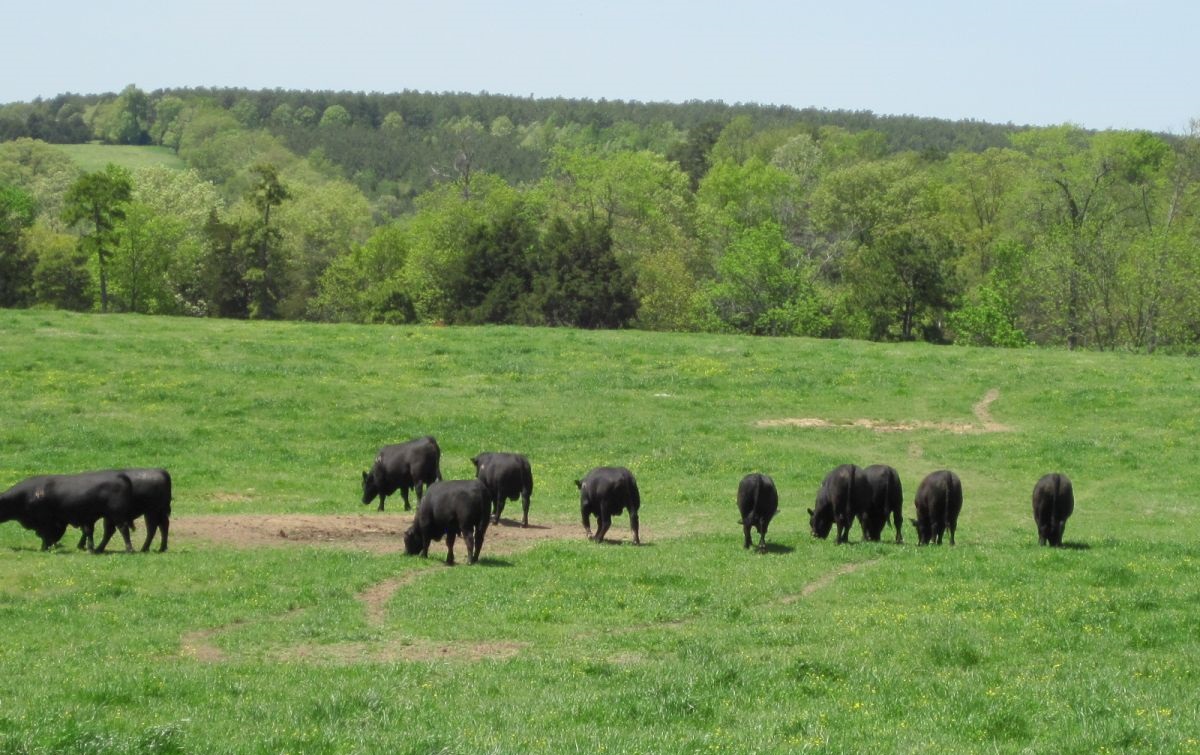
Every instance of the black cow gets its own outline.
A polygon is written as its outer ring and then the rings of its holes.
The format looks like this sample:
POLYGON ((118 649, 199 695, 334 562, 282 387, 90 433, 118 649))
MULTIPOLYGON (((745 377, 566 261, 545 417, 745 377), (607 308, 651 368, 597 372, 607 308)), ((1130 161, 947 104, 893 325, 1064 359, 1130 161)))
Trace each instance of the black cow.
POLYGON ((1032 497, 1033 516, 1038 529, 1039 545, 1061 546, 1066 521, 1073 512, 1074 504, 1072 483, 1066 475, 1059 473, 1050 473, 1043 476, 1034 486, 1032 497))
POLYGON ((760 535, 758 551, 764 554, 767 550, 765 538, 770 521, 777 512, 778 506, 778 493, 771 476, 759 473, 752 473, 747 475, 740 481, 737 493, 737 504, 741 517, 744 535, 744 548, 748 549, 752 546, 751 527, 756 527, 760 535))
POLYGON ((421 500, 424 487, 442 479, 440 468, 440 449, 433 436, 424 436, 404 443, 384 446, 379 452, 370 471, 362 473, 363 505, 369 504, 378 494, 379 500, 378 511, 384 511, 385 498, 399 489, 403 498, 405 510, 410 510, 409 490, 415 487, 418 504, 421 500))
POLYGON ((35 531, 42 540, 42 550, 47 550, 60 540, 68 526, 79 526, 84 532, 84 541, 89 550, 93 550, 94 524, 100 518, 110 518, 121 532, 128 552, 133 552, 128 523, 133 509, 132 483, 126 474, 114 471, 65 475, 50 475, 27 478, 0 495, 0 522, 15 520, 27 529, 35 531))
MULTIPOLYGON (((128 524, 132 525, 132 520, 144 515, 147 532, 141 551, 147 552, 156 533, 161 532, 159 552, 167 551, 172 495, 172 481, 168 470, 160 468, 133 468, 113 471, 113 474, 122 473, 129 477, 132 485, 133 501, 128 524)), ((104 533, 101 541, 95 550, 99 552, 103 552, 118 524, 106 516, 104 520, 104 533)), ((77 547, 83 550, 87 538, 86 532, 80 539, 77 547)))
POLYGON ((409 555, 427 556, 431 542, 445 537, 448 550, 447 565, 454 565, 454 540, 460 534, 466 541, 469 563, 477 563, 489 522, 489 510, 492 494, 484 483, 477 480, 439 481, 431 484, 419 504, 412 524, 404 534, 405 551, 409 555))
POLYGON ((592 469, 582 480, 574 480, 581 494, 581 515, 587 538, 602 542, 611 525, 611 518, 628 509, 634 545, 640 544, 639 525, 640 495, 636 481, 631 471, 623 467, 600 467, 592 469), (594 538, 591 531, 590 518, 593 514, 597 519, 597 528, 594 538))
POLYGON ((871 492, 862 469, 852 464, 844 464, 834 469, 826 475, 818 491, 814 509, 809 509, 811 534, 822 539, 827 537, 833 525, 837 525, 836 543, 848 543, 851 524, 867 508, 871 492))
POLYGON ((492 524, 498 524, 506 501, 521 498, 523 510, 522 527, 528 527, 528 514, 533 485, 531 466, 526 456, 520 454, 496 452, 480 453, 471 459, 477 471, 477 478, 485 483, 493 495, 492 506, 492 524))
POLYGON ((920 546, 931 543, 941 544, 944 531, 949 530, 951 546, 955 544, 955 534, 958 518, 962 504, 962 490, 960 478, 950 470, 940 470, 929 474, 921 482, 917 492, 914 504, 917 518, 910 521, 917 530, 920 546))
POLYGON ((893 467, 886 465, 871 465, 864 470, 865 477, 870 490, 870 496, 865 510, 860 514, 859 519, 865 541, 880 541, 884 527, 891 520, 894 524, 896 544, 902 542, 902 505, 903 495, 899 474, 893 467))

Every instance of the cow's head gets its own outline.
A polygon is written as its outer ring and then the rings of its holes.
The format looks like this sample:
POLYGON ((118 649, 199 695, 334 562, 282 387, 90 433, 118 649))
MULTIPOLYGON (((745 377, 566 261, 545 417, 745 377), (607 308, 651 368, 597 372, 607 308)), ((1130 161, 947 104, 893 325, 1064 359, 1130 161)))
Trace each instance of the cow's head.
POLYGON ((422 550, 423 544, 421 536, 417 529, 415 524, 404 531, 404 544, 406 555, 418 555, 422 550))
POLYGON ((827 538, 833 524, 833 517, 829 507, 819 507, 817 511, 811 509, 807 509, 810 516, 810 528, 813 536, 823 539, 827 538))
POLYGON ((923 545, 928 544, 932 539, 932 529, 931 522, 927 520, 923 522, 918 519, 910 519, 910 523, 916 531, 918 536, 918 544, 923 545))
POLYGON ((378 487, 372 473, 364 471, 362 474, 362 485, 363 489, 362 504, 369 504, 375 498, 378 493, 378 487))

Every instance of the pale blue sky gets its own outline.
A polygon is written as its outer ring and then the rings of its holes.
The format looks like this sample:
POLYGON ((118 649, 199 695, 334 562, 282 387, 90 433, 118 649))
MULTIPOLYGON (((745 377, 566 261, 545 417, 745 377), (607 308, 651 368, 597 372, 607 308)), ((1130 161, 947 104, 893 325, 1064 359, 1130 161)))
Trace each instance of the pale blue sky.
POLYGON ((0 50, 0 103, 70 92, 118 91, 131 82, 144 89, 192 86, 368 91, 448 91, 648 101, 720 100, 1030 124, 1076 123, 1090 128, 1139 128, 1180 133, 1200 111, 1196 37, 1200 28, 1200 0, 1057 0, 998 2, 765 2, 761 0, 651 0, 487 2, 480 0, 369 1, 139 0, 36 2, 17 0, 0 11, 6 31, 0 50))

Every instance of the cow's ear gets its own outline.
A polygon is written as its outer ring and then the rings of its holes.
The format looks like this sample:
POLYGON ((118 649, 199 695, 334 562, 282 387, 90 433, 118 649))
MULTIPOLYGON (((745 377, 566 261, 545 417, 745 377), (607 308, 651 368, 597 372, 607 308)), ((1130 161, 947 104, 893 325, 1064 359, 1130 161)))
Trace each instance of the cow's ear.
POLYGON ((365 482, 368 480, 369 474, 368 472, 364 471, 363 470, 362 475, 363 481, 365 482))
POLYGON ((910 518, 909 520, 911 524, 914 528, 918 528, 919 524, 917 520, 915 519, 910 518))
POLYGON ((807 512, 811 517, 814 513, 813 509, 809 508, 808 510, 807 508, 807 512))
POLYGON ((574 483, 578 488, 582 489, 582 481, 578 479, 576 479, 575 481, 574 479, 574 483))
POLYGON ((478 471, 479 464, 478 457, 472 457, 470 460, 472 463, 476 468, 478 471))

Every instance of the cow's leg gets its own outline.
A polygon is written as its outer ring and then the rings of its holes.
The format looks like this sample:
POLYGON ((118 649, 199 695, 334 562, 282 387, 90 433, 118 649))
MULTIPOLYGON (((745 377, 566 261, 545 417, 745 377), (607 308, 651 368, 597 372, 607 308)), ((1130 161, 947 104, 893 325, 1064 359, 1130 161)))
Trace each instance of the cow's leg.
POLYGON ((951 546, 955 545, 955 537, 956 523, 950 523, 949 526, 949 543, 951 546))
POLYGON ((169 515, 164 515, 159 522, 160 536, 160 543, 159 552, 166 552, 168 545, 169 519, 169 515))
POLYGON ((95 547, 95 552, 104 552, 116 528, 110 519, 105 518, 104 521, 103 535, 99 545, 95 547))
MULTIPOLYGON (((122 536, 125 546, 125 553, 133 553, 134 549, 131 541, 130 532, 130 523, 126 521, 118 523, 117 528, 122 536)), ((109 524, 105 519, 106 534, 106 538, 112 534, 107 531, 109 524)))
POLYGON ((752 543, 751 530, 751 525, 748 520, 743 520, 743 527, 744 541, 743 545, 744 549, 749 549, 752 543))
MULTIPOLYGON (((400 490, 404 504, 404 510, 407 511, 411 510, 409 495, 409 488, 406 486, 402 486, 400 490)), ((417 489, 418 493, 418 504, 420 500, 420 489, 419 485, 417 489)))
POLYGON ((596 542, 600 543, 604 542, 605 536, 611 525, 611 517, 606 510, 602 509, 598 517, 598 521, 596 533, 594 538, 596 542))
POLYGON ((145 540, 141 549, 142 552, 148 552, 152 541, 158 527, 158 516, 147 513, 144 518, 144 520, 147 532, 145 540))
POLYGON ((758 549, 759 553, 767 553, 767 548, 765 539, 769 522, 759 521, 759 531, 760 535, 758 549))
MULTIPOLYGON (((582 507, 581 512, 582 522, 585 529, 585 534, 587 539, 592 540, 591 517, 590 513, 586 507, 582 507)), ((597 526, 599 526, 599 521, 597 521, 597 526)))
POLYGON ((522 528, 528 528, 528 514, 530 503, 530 494, 526 491, 522 491, 522 505, 523 511, 522 528))
MULTIPOLYGON (((448 565, 454 565, 455 561, 454 554, 454 545, 456 536, 454 532, 451 531, 446 533, 446 541, 448 552, 446 563, 448 565)), ((469 536, 467 536, 468 552, 469 554, 471 547, 471 540, 469 536)))
POLYGON ((381 493, 380 492, 379 499, 379 504, 376 511, 385 511, 385 500, 387 496, 381 493))
POLYGON ((77 545, 77 550, 83 550, 86 545, 86 533, 81 527, 81 535, 77 545))
POLYGON ((487 528, 487 524, 486 521, 480 524, 476 530, 474 542, 474 552, 470 563, 477 563, 480 555, 487 528))
POLYGON ((492 502, 492 510, 491 521, 494 525, 499 523, 504 504, 503 496, 497 493, 493 495, 492 502))
POLYGON ((895 532, 895 543, 903 543, 901 530, 902 526, 902 513, 900 508, 896 507, 892 513, 895 532))
POLYGON ((95 552, 94 545, 94 523, 82 525, 84 536, 86 540, 86 547, 88 551, 93 553, 95 552))
POLYGON ((633 534, 633 545, 640 545, 639 532, 639 521, 638 512, 635 510, 630 510, 630 524, 633 534))

